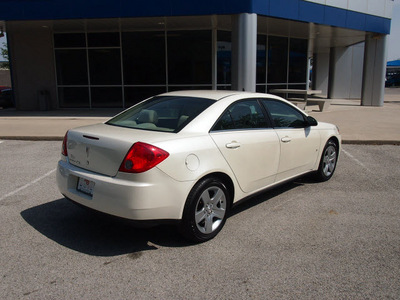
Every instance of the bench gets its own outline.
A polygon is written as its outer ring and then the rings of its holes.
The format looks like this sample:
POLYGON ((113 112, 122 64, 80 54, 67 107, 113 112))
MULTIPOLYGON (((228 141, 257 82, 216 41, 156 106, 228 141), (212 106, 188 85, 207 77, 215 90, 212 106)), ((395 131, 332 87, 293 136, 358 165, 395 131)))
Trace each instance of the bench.
POLYGON ((323 92, 320 90, 312 90, 292 89, 273 89, 269 91, 274 94, 286 94, 286 99, 288 94, 299 94, 304 95, 304 101, 299 101, 288 99, 289 100, 293 102, 298 106, 303 109, 305 109, 307 105, 318 105, 321 112, 328 108, 330 106, 331 100, 329 99, 308 99, 308 96, 313 95, 320 94, 323 92))
POLYGON ((318 105, 321 112, 322 112, 326 109, 328 109, 331 103, 331 99, 308 99, 306 103, 306 105, 318 105))

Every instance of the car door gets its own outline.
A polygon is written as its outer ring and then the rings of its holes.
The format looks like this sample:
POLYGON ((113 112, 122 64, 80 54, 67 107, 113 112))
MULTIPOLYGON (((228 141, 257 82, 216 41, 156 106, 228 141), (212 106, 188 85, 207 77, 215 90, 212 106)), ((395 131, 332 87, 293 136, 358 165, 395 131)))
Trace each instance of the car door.
POLYGON ((280 146, 280 161, 277 173, 276 181, 280 181, 300 174, 311 170, 315 164, 318 156, 320 144, 320 136, 319 132, 305 122, 305 115, 295 108, 284 102, 272 99, 263 99, 262 102, 268 110, 275 130, 279 138, 280 146))
POLYGON ((224 113, 212 129, 210 134, 220 151, 231 168, 241 188, 245 192, 251 192, 257 190, 273 183, 278 169, 280 148, 279 141, 277 134, 268 124, 265 112, 257 99, 247 99, 249 100, 239 101, 230 106, 224 113))

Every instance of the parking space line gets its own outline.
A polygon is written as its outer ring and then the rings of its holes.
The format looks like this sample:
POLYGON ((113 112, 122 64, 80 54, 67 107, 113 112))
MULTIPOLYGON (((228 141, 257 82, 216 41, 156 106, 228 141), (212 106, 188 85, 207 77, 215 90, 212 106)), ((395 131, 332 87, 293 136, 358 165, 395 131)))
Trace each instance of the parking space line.
POLYGON ((5 141, 0 141, 0 144, 4 142, 5 141))
POLYGON ((40 177, 17 189, 1 197, 0 200, 1 201, 29 187, 36 183, 52 174, 52 173, 56 171, 56 169, 53 169, 40 177))
POLYGON ((341 151, 354 161, 359 165, 369 171, 370 171, 368 167, 359 160, 356 158, 351 154, 342 148, 341 151))

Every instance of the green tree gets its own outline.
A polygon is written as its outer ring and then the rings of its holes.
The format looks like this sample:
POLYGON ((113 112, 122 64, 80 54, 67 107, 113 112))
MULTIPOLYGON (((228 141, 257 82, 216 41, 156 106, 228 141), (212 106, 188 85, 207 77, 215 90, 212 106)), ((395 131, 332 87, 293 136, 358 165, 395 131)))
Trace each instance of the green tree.
POLYGON ((9 64, 8 47, 7 45, 4 41, 3 43, 3 47, 0 48, 0 54, 8 61, 3 63, 2 63, 0 67, 2 68, 9 69, 9 64))

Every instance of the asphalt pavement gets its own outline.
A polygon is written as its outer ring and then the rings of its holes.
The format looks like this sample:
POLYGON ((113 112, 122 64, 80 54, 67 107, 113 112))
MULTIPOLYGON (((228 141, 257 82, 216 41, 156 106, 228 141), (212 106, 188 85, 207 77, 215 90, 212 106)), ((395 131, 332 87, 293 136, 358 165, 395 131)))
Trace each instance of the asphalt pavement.
POLYGON ((400 299, 400 202, 398 197, 400 190, 400 152, 397 145, 344 145, 335 175, 327 182, 317 183, 307 178, 302 178, 256 196, 234 208, 222 231, 211 241, 196 245, 185 242, 173 226, 163 226, 147 229, 139 229, 124 221, 86 210, 66 200, 59 192, 55 183, 55 168, 60 155, 60 141, 21 141, 8 140, 0 142, 0 299, 12 300, 17 299, 400 299))
POLYGON ((348 143, 383 144, 388 145, 343 145, 335 175, 328 182, 316 183, 308 178, 302 178, 256 196, 234 208, 223 230, 214 240, 198 245, 187 244, 179 235, 175 227, 165 226, 139 230, 128 222, 88 211, 69 202, 59 192, 55 183, 55 168, 60 155, 60 140, 68 128, 102 122, 119 111, 113 110, 24 112, 0 109, 0 299, 261 299, 398 299, 400 294, 400 203, 397 198, 400 193, 400 153, 399 148, 400 140, 400 89, 387 89, 384 107, 362 107, 359 100, 334 100, 328 111, 318 112, 316 107, 308 107, 308 112, 319 120, 337 124, 340 128, 344 141, 348 143))
MULTIPOLYGON (((313 116, 319 121, 333 123, 339 127, 344 143, 379 144, 391 144, 400 145, 400 88, 387 88, 385 91, 385 101, 383 107, 369 107, 360 105, 360 100, 334 99, 327 111, 320 112, 318 106, 308 106, 306 110, 309 114, 313 116)), ((0 109, 0 139, 29 140, 61 140, 68 129, 80 126, 103 122, 120 111, 120 109, 66 110, 42 111, 18 111, 14 109, 0 109)))
POLYGON ((115 114, 115 110, 28 112, 0 109, 0 299, 269 299, 398 299, 400 294, 400 201, 400 154, 399 147, 390 144, 400 144, 400 89, 388 89, 383 107, 362 107, 357 100, 334 100, 328 111, 318 112, 316 107, 308 107, 308 111, 320 121, 328 121, 339 125, 345 143, 387 144, 389 145, 343 145, 335 175, 327 182, 317 183, 305 177, 258 195, 234 208, 223 229, 215 239, 195 246, 184 241, 173 226, 164 226, 147 229, 137 229, 128 222, 88 211, 69 202, 59 192, 55 183, 55 168, 60 155, 60 141, 67 129, 103 121, 115 114), (57 141, 31 141, 36 139, 57 141), (27 139, 22 141, 9 139, 27 139))

